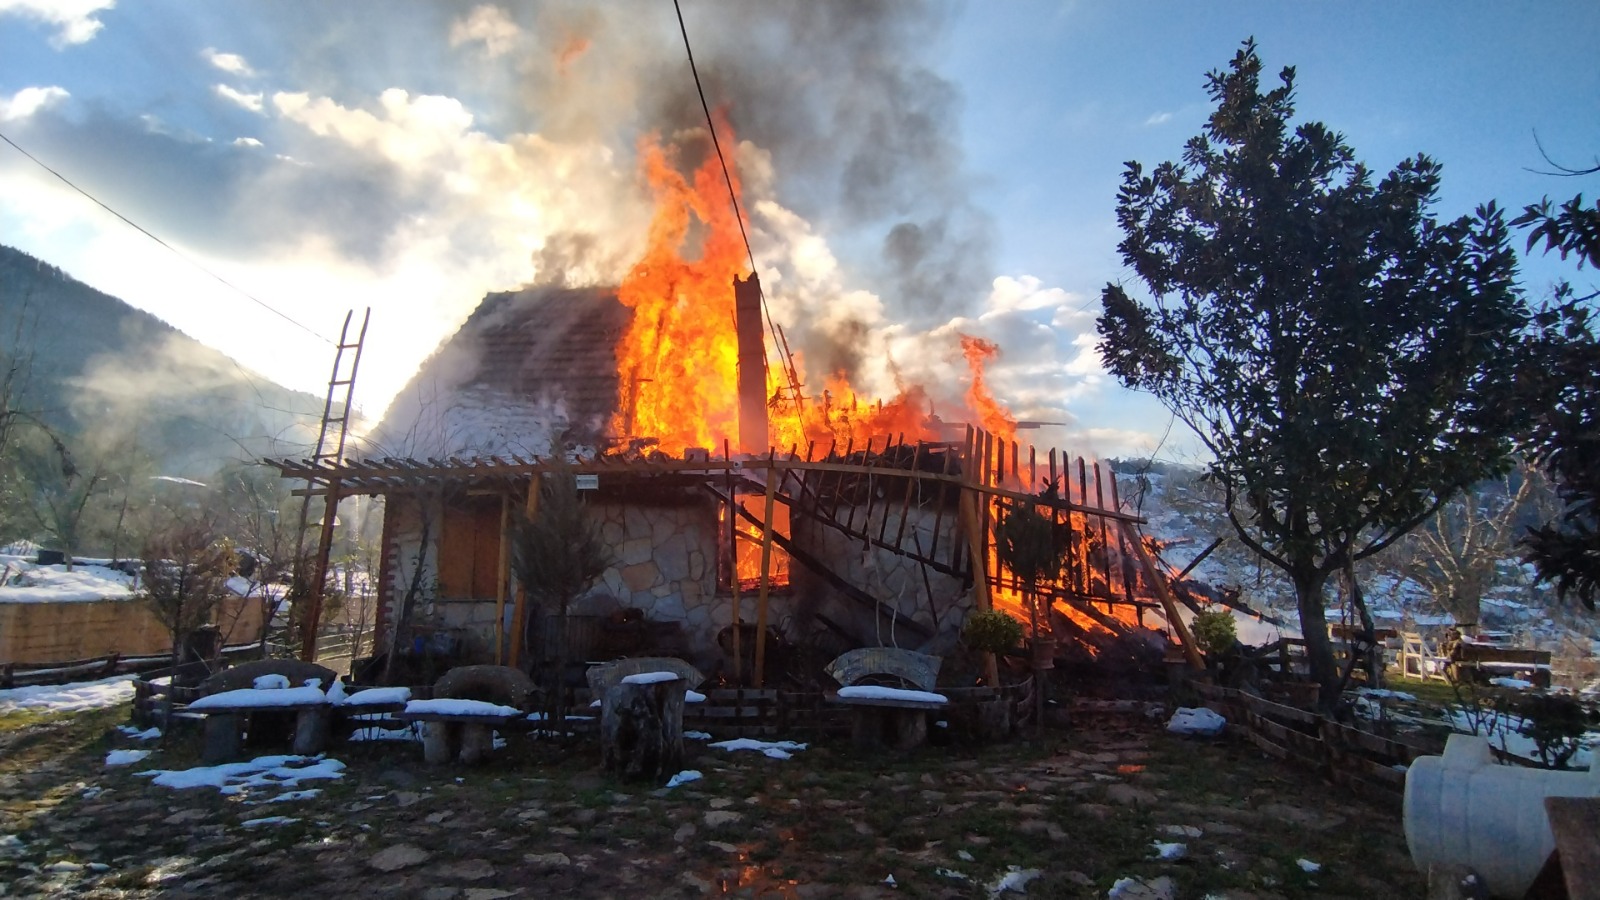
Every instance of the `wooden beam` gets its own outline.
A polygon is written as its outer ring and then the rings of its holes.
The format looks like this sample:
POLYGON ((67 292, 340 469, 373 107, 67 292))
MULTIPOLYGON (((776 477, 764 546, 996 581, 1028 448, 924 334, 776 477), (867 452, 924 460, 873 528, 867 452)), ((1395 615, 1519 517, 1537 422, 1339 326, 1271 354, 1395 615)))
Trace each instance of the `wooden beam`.
POLYGON ((757 612, 757 625, 755 655, 755 670, 753 676, 753 687, 759 689, 763 688, 770 579, 770 569, 773 532, 773 521, 777 469, 768 470, 764 505, 760 579, 757 612))
POLYGON ((318 547, 310 589, 311 593, 308 613, 302 623, 303 628, 301 658, 308 662, 315 662, 317 653, 317 637, 325 591, 325 583, 329 567, 329 560, 338 504, 340 499, 338 478, 330 480, 320 532, 318 547))
POLYGON ((1206 667, 1190 632, 1179 616, 1176 602, 1167 583, 1161 576, 1148 552, 1131 525, 1123 521, 1120 525, 1124 535, 1132 546, 1163 607, 1164 612, 1173 630, 1174 635, 1178 637, 1191 667, 1202 672, 1206 667))
POLYGON ((510 533, 510 517, 511 501, 508 493, 501 493, 500 549, 497 582, 495 625, 495 661, 497 665, 504 664, 504 642, 506 629, 504 616, 507 601, 511 534, 510 533))
MULTIPOLYGON (((519 668, 520 654, 526 633, 526 587, 519 582, 513 605, 512 626, 507 663, 512 668, 519 668)), ((530 479, 525 506, 525 514, 531 521, 537 514, 542 483, 540 477, 536 475, 530 479)))

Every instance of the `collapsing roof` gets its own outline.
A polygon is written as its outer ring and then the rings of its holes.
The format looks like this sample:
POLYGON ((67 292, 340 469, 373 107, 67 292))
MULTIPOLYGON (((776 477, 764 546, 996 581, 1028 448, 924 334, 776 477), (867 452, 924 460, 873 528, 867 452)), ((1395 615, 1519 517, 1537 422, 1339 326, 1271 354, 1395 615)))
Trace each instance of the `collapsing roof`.
POLYGON ((372 435, 369 456, 436 457, 546 454, 555 438, 573 446, 601 446, 618 403, 616 345, 633 312, 617 300, 614 289, 543 286, 487 295, 461 328, 429 357, 396 398, 372 435))

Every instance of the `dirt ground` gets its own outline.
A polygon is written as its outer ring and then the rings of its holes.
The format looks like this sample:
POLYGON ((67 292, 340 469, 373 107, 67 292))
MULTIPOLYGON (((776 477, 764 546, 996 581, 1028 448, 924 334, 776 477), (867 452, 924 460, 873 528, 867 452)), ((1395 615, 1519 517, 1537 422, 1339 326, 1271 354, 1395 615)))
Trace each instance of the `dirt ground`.
POLYGON ((328 754, 349 766, 340 780, 301 783, 314 797, 265 803, 281 789, 226 797, 213 788, 168 789, 137 772, 197 766, 198 734, 188 733, 149 743, 153 756, 128 767, 106 768, 108 750, 147 746, 117 733, 124 708, 76 715, 0 717, 0 895, 64 897, 407 897, 478 900, 512 897, 987 897, 1013 867, 1040 872, 1025 888, 1028 897, 1104 897, 1123 878, 1146 882, 1145 894, 1124 885, 1126 898, 1419 897, 1426 892, 1406 853, 1397 807, 1350 798, 1311 774, 1264 757, 1249 744, 1170 737, 1155 721, 1088 718, 1039 737, 986 748, 928 747, 907 755, 859 752, 842 739, 814 743, 788 760, 689 743, 687 766, 705 777, 674 789, 617 782, 601 773, 596 743, 516 742, 476 769, 424 767, 416 744, 348 744, 328 754), (240 824, 274 815, 293 820, 240 824))

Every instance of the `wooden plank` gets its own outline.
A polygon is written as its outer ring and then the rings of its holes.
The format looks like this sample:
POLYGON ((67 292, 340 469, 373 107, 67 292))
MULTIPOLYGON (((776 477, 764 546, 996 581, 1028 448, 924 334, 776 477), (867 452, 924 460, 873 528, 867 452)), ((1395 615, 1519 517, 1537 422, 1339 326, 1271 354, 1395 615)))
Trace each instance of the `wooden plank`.
POLYGON ((1546 797, 1544 802, 1569 896, 1573 900, 1600 900, 1600 829, 1600 799, 1569 797, 1546 797))
MULTIPOLYGON (((526 588, 519 583, 513 604, 512 631, 507 664, 514 669, 519 667, 520 652, 525 639, 526 629, 525 623, 527 598, 526 588)), ((543 478, 534 475, 529 482, 527 496, 525 500, 525 515, 530 521, 537 516, 543 478)))
MULTIPOLYGON (((920 483, 913 479, 907 479, 904 485, 904 495, 900 511, 900 519, 894 544, 897 548, 902 545, 909 517, 909 510, 912 497, 920 488, 920 483)), ((911 465, 911 470, 916 472, 925 443, 919 440, 914 450, 911 465)), ((885 514, 885 525, 889 519, 885 514)))
POLYGON ((773 538, 773 520, 777 470, 769 470, 767 474, 762 527, 763 532, 761 549, 755 657, 754 687, 758 689, 763 686, 764 677, 768 606, 770 587, 770 569, 773 538))
POLYGON ((1131 525, 1123 521, 1121 526, 1138 559, 1162 604, 1163 610, 1174 633, 1179 639, 1191 667, 1198 671, 1203 671, 1205 666, 1188 628, 1179 617, 1176 602, 1168 587, 1131 525))
POLYGON ((501 510, 498 577, 496 593, 495 632, 495 664, 504 664, 505 617, 504 616, 509 585, 509 562, 511 534, 511 503, 509 494, 501 493, 501 510))

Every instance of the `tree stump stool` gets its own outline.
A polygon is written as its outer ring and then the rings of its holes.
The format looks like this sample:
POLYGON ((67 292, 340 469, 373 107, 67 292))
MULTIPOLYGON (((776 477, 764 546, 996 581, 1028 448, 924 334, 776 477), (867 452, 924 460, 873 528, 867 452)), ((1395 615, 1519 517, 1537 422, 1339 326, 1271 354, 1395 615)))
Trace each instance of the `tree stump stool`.
POLYGON ((602 699, 601 732, 604 769, 625 779, 663 781, 681 770, 683 761, 683 709, 688 686, 676 673, 656 672, 628 676, 606 689, 602 699))

